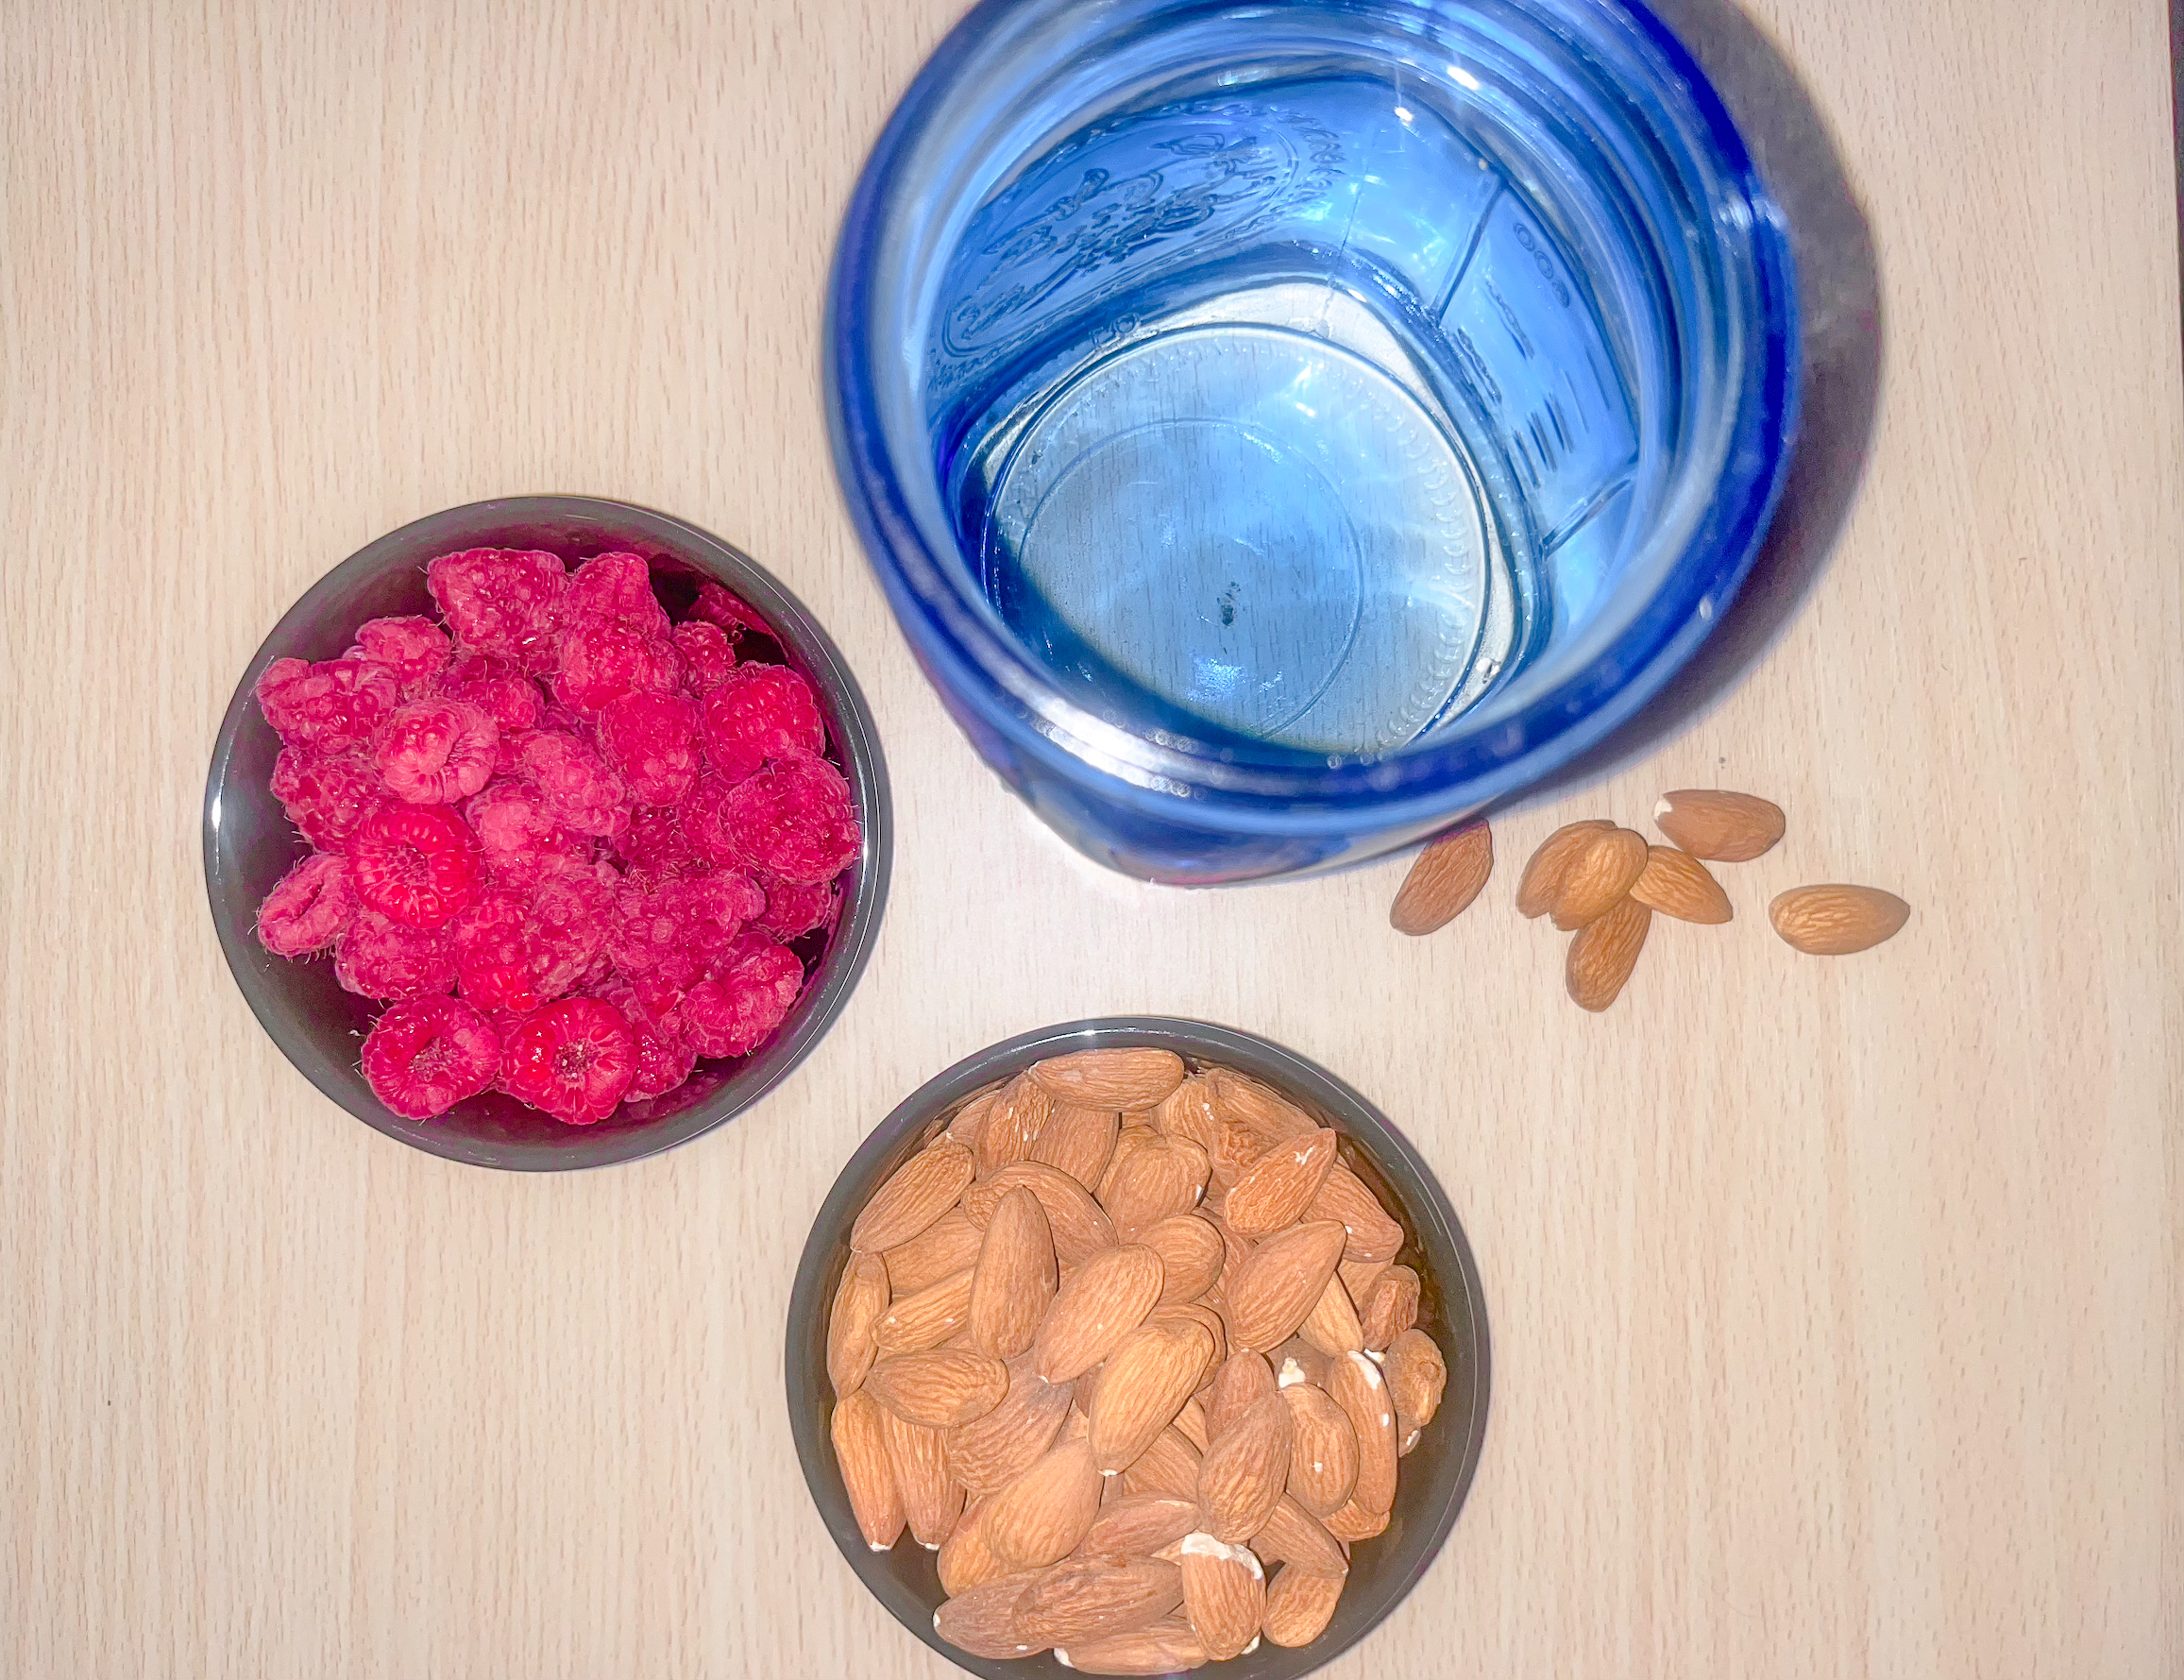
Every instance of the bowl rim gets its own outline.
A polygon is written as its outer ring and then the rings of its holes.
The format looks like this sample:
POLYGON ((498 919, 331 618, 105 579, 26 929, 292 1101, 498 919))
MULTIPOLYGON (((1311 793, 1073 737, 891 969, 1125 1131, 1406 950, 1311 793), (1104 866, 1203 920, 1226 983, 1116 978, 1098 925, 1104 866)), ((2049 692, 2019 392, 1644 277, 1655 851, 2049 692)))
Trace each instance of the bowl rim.
POLYGON ((598 497, 539 493, 490 499, 438 510, 384 533, 323 574, 281 615, 249 659, 214 736, 200 824, 208 905, 229 973, 258 1023, 291 1063, 329 1100, 375 1129, 428 1154, 465 1164, 514 1171, 574 1171, 640 1160, 689 1142, 753 1108, 791 1076, 838 1019, 868 966, 885 913, 893 859, 891 793, 878 732, 861 687, 837 644, 803 602, 747 552, 692 523, 642 504, 598 497), (731 587, 782 633, 775 639, 813 670, 831 711, 866 833, 855 890, 843 906, 822 964, 822 978, 786 1033, 761 1046, 748 1066, 706 1097, 658 1120, 607 1129, 571 1128, 584 1135, 555 1144, 482 1139, 448 1131, 435 1121, 412 1121, 330 1087, 291 1041, 254 969, 252 931, 222 908, 221 809, 238 734, 257 712, 253 687, 286 634, 348 584, 420 554, 467 547, 480 525, 513 528, 547 522, 596 526, 602 535, 639 536, 731 587))
MULTIPOLYGON (((1300 1648, 1287 1655, 1312 1660, 1281 1672, 1294 1680, 1363 1642, 1420 1581, 1440 1553, 1470 1492, 1483 1453, 1491 1388, 1491 1334, 1480 1273, 1465 1232, 1436 1176, 1407 1137, 1371 1101, 1333 1073, 1276 1041, 1238 1028, 1186 1017, 1143 1015, 1091 1018, 1036 1028, 990 1044, 937 1074, 898 1103, 864 1139, 838 1175, 815 1216, 792 1286, 785 1331, 785 1382, 790 1426, 808 1493, 840 1553, 872 1596, 923 1642, 963 1670, 994 1680, 1068 1672, 1046 1656, 1000 1660, 976 1657, 940 1639, 923 1602, 902 1603, 898 1585, 862 1537, 836 1470, 827 1424, 835 1402, 821 1374, 808 1366, 813 1325, 822 1337, 830 1275, 857 1211, 883 1164, 950 1105, 1039 1059, 1093 1047, 1158 1047, 1217 1061, 1225 1055, 1250 1058, 1255 1077, 1268 1078, 1372 1135, 1346 1132, 1418 1201, 1407 1210, 1452 1256, 1434 1279, 1445 1300, 1462 1299, 1470 1330, 1469 1430, 1455 1451, 1455 1469, 1438 1508, 1403 1545, 1402 1566, 1375 1580, 1364 1621, 1347 1640, 1300 1648)), ((1451 1381, 1463 1361, 1450 1357, 1451 1381)))

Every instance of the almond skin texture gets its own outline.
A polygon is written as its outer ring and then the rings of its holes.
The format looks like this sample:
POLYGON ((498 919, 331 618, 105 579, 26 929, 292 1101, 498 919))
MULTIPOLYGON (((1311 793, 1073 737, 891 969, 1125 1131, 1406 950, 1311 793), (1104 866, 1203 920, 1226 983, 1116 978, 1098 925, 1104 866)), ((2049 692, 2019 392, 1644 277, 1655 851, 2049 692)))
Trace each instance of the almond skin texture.
POLYGON ((1119 1142, 1098 1195, 1120 1243, 1132 1243, 1156 1222, 1194 1210, 1199 1201, 1211 1172, 1206 1152, 1193 1141, 1147 1130, 1131 1145, 1126 1131, 1119 1142))
POLYGON ((983 1176, 1031 1157, 1035 1142, 1053 1111, 1053 1099, 1044 1088, 1020 1074, 1000 1091, 983 1124, 975 1148, 977 1171, 983 1176))
POLYGON ((1214 1110, 1227 1124, 1244 1126, 1258 1134, 1266 1146, 1316 1128, 1316 1122, 1279 1092, 1231 1068, 1218 1067, 1210 1071, 1210 1087, 1214 1110))
POLYGON ((1344 1252, 1345 1260, 1371 1263, 1392 1261, 1406 1241, 1402 1227, 1386 1212, 1372 1192, 1353 1172, 1339 1162, 1329 1169, 1328 1179, 1306 1215, 1308 1220, 1334 1219, 1345 1226, 1346 1234, 1344 1252))
POLYGON ((1492 875, 1493 841, 1489 824, 1477 821, 1428 845, 1414 863, 1393 903, 1389 921, 1397 932, 1415 937, 1429 934, 1447 925, 1472 904, 1492 875))
POLYGON ((1150 1493, 1124 1496, 1103 1505, 1082 1542, 1086 1553, 1105 1552, 1148 1556, 1196 1529, 1199 1515, 1194 1497, 1150 1493))
POLYGON ((1194 1394, 1177 1413, 1173 1426, 1202 1452, 1211 1442, 1211 1438, 1202 1400, 1194 1394))
POLYGON ((1191 1498, 1194 1504, 1201 1453, 1181 1434, 1172 1427, 1160 1434, 1150 1449, 1122 1475, 1125 1495, 1160 1493, 1191 1498))
POLYGON ((1633 830, 1617 827, 1597 835, 1571 861, 1563 877, 1560 892, 1551 915, 1555 925, 1563 931, 1573 931, 1601 917, 1622 901, 1645 871, 1651 851, 1643 836, 1633 830))
POLYGON ((1386 1530, 1390 1518, 1389 1511, 1367 1511, 1354 1498, 1342 1508, 1325 1519, 1328 1531, 1337 1538, 1353 1545, 1375 1537, 1386 1530))
POLYGON ((1359 1444, 1359 1471, 1351 1501, 1363 1512, 1382 1516, 1391 1508, 1396 1489, 1398 1456, 1394 1400, 1380 1368, 1361 1352, 1331 1361, 1327 1386, 1329 1396, 1348 1417, 1359 1444))
POLYGON ((877 1252, 902 1245, 928 1228, 952 1207, 974 1176, 975 1162, 972 1151, 945 1136, 906 1162, 869 1201, 853 1225, 849 1245, 855 1253, 877 1252))
POLYGON ((907 1296, 975 1264, 982 1247, 982 1231, 958 1209, 951 1210, 909 1242, 888 1249, 882 1254, 890 1289, 893 1295, 907 1296))
POLYGON ((1421 1332, 1412 1328, 1395 1339, 1386 1352, 1383 1372, 1395 1403, 1399 1453, 1407 1452, 1414 1447, 1424 1426, 1431 1421, 1441 1402, 1447 1383, 1447 1364, 1436 1344, 1421 1332))
POLYGON ((1663 794, 1652 815, 1657 827, 1678 847, 1698 858, 1742 863, 1760 857, 1781 840, 1786 827, 1784 812, 1771 803, 1748 794, 1700 789, 1682 789, 1663 794))
POLYGON ((1226 1327, 1218 1313, 1204 1299, 1191 1303, 1157 1308, 1147 1322, 1193 1322, 1205 1329, 1211 1340, 1211 1349, 1206 1369, 1210 1375, 1227 1355, 1226 1327))
POLYGON ((1207 1397, 1206 1415, 1210 1437, 1220 1437, 1249 1407, 1278 1392, 1275 1375, 1265 1356, 1252 1350, 1233 1352, 1222 1365, 1211 1384, 1207 1397))
POLYGON ((973 1225, 983 1230, 1002 1196, 1019 1185, 1031 1190, 1046 1213, 1058 1259, 1062 1265, 1076 1265, 1099 1250, 1113 1247, 1116 1241, 1110 1222, 1087 1189, 1064 1172, 1033 1161, 1006 1166, 963 1193, 963 1211, 973 1225))
POLYGON ((1073 1389, 1070 1383, 1053 1384, 1039 1376, 1027 1355, 1009 1365, 1009 1383, 1002 1400, 984 1416, 947 1430, 944 1441, 951 1474, 973 1495, 995 1493, 1029 1467, 1053 1445, 1072 1406, 1073 1389))
POLYGON ((1234 1231, 1250 1239, 1267 1236, 1299 1220, 1317 1196, 1336 1160, 1337 1136, 1331 1129, 1319 1128, 1269 1148, 1240 1174, 1223 1203, 1222 1215, 1234 1231))
POLYGON ((872 1550, 884 1553, 892 1547, 906 1524, 906 1512, 888 1443, 886 1415, 869 1393, 859 1390, 837 1404, 830 1424, 830 1432, 838 1468, 861 1533, 872 1550))
POLYGON ((1074 1643, 1112 1634, 1136 1631, 1175 1610, 1185 1599, 1184 1578, 1176 1565, 1143 1556, 1134 1558, 1118 1553, 1086 1553, 1058 1563, 1038 1575, 1013 1606, 1019 1634, 1041 1646, 1074 1643))
POLYGON ((1089 1530, 1098 1509, 1103 1484, 1088 1443, 1066 1441, 1048 1451, 1007 1486, 989 1498, 981 1519, 985 1543, 996 1558, 1015 1568, 1041 1568, 1056 1562, 1075 1549, 1089 1530))
POLYGON ((930 1285, 916 1294, 896 1300, 872 1327, 872 1338, 881 1355, 936 1348, 964 1326, 970 1311, 973 1273, 967 1269, 930 1285))
POLYGON ((938 1349, 889 1356, 878 1360, 868 1374, 863 1390, 902 1419, 930 1428, 945 1428, 970 1421, 992 1410, 1007 1392, 1009 1373, 1002 1363, 971 1349, 938 1349))
POLYGON ((985 1230, 981 1250, 965 1300, 965 1317, 973 1346, 991 1356, 1007 1360, 1027 1349, 1058 1287, 1058 1264, 1049 1223, 1041 1204, 1029 1188, 1019 1185, 1007 1191, 997 1203, 985 1230))
POLYGON ((1159 1298, 1163 1279, 1160 1259, 1150 1248, 1131 1245, 1099 1251, 1075 1269, 1062 1284, 1038 1331, 1035 1346, 1035 1367, 1050 1382, 1072 1381, 1109 1356, 1122 1339, 1143 1321, 1159 1298))
POLYGON ((883 1410, 888 1447, 911 1536, 921 1545, 935 1551, 946 1541, 963 1509, 966 1491, 947 1472, 941 1432, 906 1423, 883 1410))
POLYGON ((1341 1508, 1354 1492, 1360 1462, 1357 1436, 1346 1413, 1318 1385, 1301 1382, 1285 1385, 1279 1394, 1292 1417, 1292 1443, 1286 1492, 1311 1514, 1323 1519, 1341 1508))
POLYGON ((1202 1642, 1187 1623, 1165 1619, 1141 1630, 1056 1648, 1055 1658, 1064 1668, 1091 1674, 1131 1676, 1167 1676, 1202 1667, 1210 1660, 1202 1642))
POLYGON ((1320 1219, 1289 1228, 1262 1242, 1238 1269, 1227 1295, 1231 1345, 1261 1352, 1277 1346, 1297 1330, 1319 1299, 1343 1253, 1346 1235, 1345 1227, 1335 1220, 1320 1219))
POLYGON ((1418 1275, 1409 1266, 1392 1265, 1374 1282, 1360 1315, 1365 1348, 1382 1351, 1397 1336, 1416 1324, 1421 1288, 1418 1275))
POLYGON ((828 1320, 827 1359, 829 1380, 838 1399, 857 1390, 878 1353, 872 1331, 889 1306, 890 1294, 886 1264, 876 1255, 853 1255, 840 1279, 828 1320))
POLYGON ((1292 1432, 1288 1408, 1278 1396, 1268 1396, 1247 1408, 1226 1431, 1216 1436, 1198 1465, 1197 1494, 1208 1531, 1222 1540, 1244 1541, 1264 1524, 1286 1487, 1292 1432))
POLYGON ((1634 970, 1649 931, 1652 911, 1634 900, 1626 899, 1580 930, 1572 941, 1566 960, 1566 985, 1571 999, 1589 1011, 1601 1012, 1613 1005, 1634 970))
POLYGON ((1911 908, 1903 900, 1879 889, 1837 884, 1823 884, 1796 889, 1779 895, 1769 906, 1769 918, 1778 935, 1792 947, 1806 954, 1831 956, 1856 954, 1892 938, 1907 922, 1911 908))
POLYGON ((1176 1417, 1197 1385, 1211 1352, 1211 1336, 1195 1323, 1146 1324, 1127 1334, 1101 1366, 1092 1383, 1088 1408, 1089 1439, 1103 1475, 1113 1476, 1137 1461, 1176 1417))
POLYGON ((1294 1649, 1308 1645, 1322 1634, 1330 1621, 1347 1576, 1314 1574, 1290 1564, 1278 1570, 1269 1585, 1262 1628, 1266 1638, 1274 1645, 1294 1649))
POLYGON ((944 1593, 955 1596, 1008 1572, 985 1545, 982 1527, 984 1501, 974 1501, 968 1504, 940 1548, 936 1558, 937 1573, 944 1593))
POLYGON ((1176 1091, 1187 1072, 1180 1058, 1171 1051, 1153 1048, 1092 1049, 1038 1062, 1028 1072, 1057 1102, 1076 1106, 1124 1111, 1154 1108, 1176 1091))
POLYGON ((1163 1266, 1163 1284, 1157 1307, 1186 1304, 1200 1298, 1218 1279, 1226 1254, 1220 1233, 1205 1219, 1191 1213, 1158 1220, 1136 1239, 1158 1255, 1163 1266))
POLYGON ((1726 894, 1701 862, 1685 852, 1652 845, 1645 870, 1630 890, 1630 898, 1650 908, 1676 919, 1703 925, 1725 925, 1733 919, 1734 911, 1726 894))
POLYGON ((998 1091, 990 1091, 968 1099, 959 1109, 944 1129, 948 1137, 975 1152, 981 1129, 999 1095, 998 1091))
POLYGON ((1089 1189, 1096 1189, 1113 1152, 1121 1118, 1114 1111, 1057 1105, 1033 1145, 1030 1158, 1065 1173, 1089 1189))
POLYGON ((1293 1498, 1284 1495, 1276 1504, 1266 1522, 1251 1539, 1252 1548, 1264 1563, 1284 1562, 1315 1573, 1342 1576, 1348 1568, 1347 1554, 1334 1536, 1293 1498))
POLYGON ((1045 1648, 1025 1638, 1016 1626, 1015 1605, 1039 1576, 1037 1571, 1025 1570, 992 1578, 969 1587, 940 1605, 935 1614, 934 1628, 939 1638, 974 1656, 1002 1661, 1034 1655, 1045 1648))
POLYGON ((1180 1549, 1181 1587, 1188 1621, 1199 1637, 1211 1660, 1219 1661, 1236 1656, 1258 1636, 1264 1612, 1265 1586, 1262 1566, 1246 1546, 1225 1544, 1209 1533, 1196 1533, 1184 1537, 1180 1549))
POLYGON ((1596 820, 1587 820, 1560 827, 1534 852, 1520 879, 1516 902, 1518 912, 1530 920, 1553 911, 1560 900, 1564 880, 1576 857, 1602 832, 1613 830, 1614 824, 1596 820))
POLYGON ((1283 1344, 1268 1355, 1278 1386, 1287 1386, 1298 1382, 1310 1382, 1324 1389, 1330 1364, 1329 1356, 1300 1339, 1294 1339, 1283 1344))
POLYGON ((1338 1276, 1330 1276, 1319 1298, 1296 1332, 1307 1343, 1331 1358, 1346 1352, 1361 1350, 1365 1346, 1360 1317, 1338 1276))

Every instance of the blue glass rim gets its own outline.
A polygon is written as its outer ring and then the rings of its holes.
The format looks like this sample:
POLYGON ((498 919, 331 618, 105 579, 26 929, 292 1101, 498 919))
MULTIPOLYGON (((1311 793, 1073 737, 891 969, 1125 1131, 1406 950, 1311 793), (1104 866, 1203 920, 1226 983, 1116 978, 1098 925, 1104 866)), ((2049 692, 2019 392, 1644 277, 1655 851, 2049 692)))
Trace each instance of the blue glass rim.
POLYGON ((1642 609, 1589 663, 1489 727, 1375 757, 1330 756, 1267 743, 1216 750, 1124 730, 1065 698, 1028 655, 962 602, 901 489, 871 392, 848 374, 879 352, 863 327, 873 310, 879 244, 915 140, 971 57, 1015 18, 1054 0, 980 0, 941 42, 905 93, 872 148, 845 214, 831 278, 824 331, 824 384, 838 479, 869 560, 922 661, 952 668, 990 687, 994 698, 974 704, 985 721, 1035 755, 1075 758, 1077 773, 1131 807, 1174 816, 1185 803, 1229 828, 1351 831, 1363 820, 1389 827, 1475 811, 1570 762, 1636 713, 1712 634, 1751 571, 1787 475, 1802 402, 1802 335, 1795 266, 1786 220, 1719 94, 1680 39, 1639 0, 1565 0, 1566 6, 1626 22, 1660 59, 1664 81, 1687 98, 1723 198, 1740 202, 1752 297, 1746 322, 1750 350, 1710 506, 1642 609))

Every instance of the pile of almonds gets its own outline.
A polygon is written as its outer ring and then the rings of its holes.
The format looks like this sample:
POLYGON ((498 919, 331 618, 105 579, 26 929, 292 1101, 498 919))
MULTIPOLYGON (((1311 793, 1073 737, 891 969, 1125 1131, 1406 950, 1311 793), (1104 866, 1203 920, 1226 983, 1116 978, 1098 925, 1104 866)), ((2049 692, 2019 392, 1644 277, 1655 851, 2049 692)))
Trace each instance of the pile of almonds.
POLYGON ((1339 1156, 1339 1139, 1266 1085, 1217 1064, 1193 1071, 1165 1049, 1098 1049, 1041 1061, 995 1090, 973 1097, 882 1186, 857 1216, 827 1329, 833 1447, 866 1542, 889 1551, 905 1531, 939 1554, 939 1637, 973 1655, 1007 1659, 1051 1650, 1065 1667, 1104 1674, 1171 1674, 1273 1643, 1305 1646, 1328 1626, 1348 1573, 1349 1548, 1388 1526, 1398 1466, 1438 1409, 1448 1374, 1441 1349, 1418 1328, 1420 1276, 1396 1260, 1406 1232, 1339 1156))
MULTIPOLYGON (((1558 829, 1534 852, 1519 882, 1515 907, 1527 919, 1549 915, 1559 929, 1574 934, 1565 965, 1569 996, 1590 1011, 1605 1010, 1618 995, 1634 971, 1655 912, 1703 925, 1726 925, 1735 915, 1727 895, 1701 860, 1742 863, 1763 855, 1782 839, 1787 825, 1781 808, 1754 795, 1689 789, 1662 795, 1653 819, 1673 846, 1650 845, 1643 835, 1602 820, 1580 821, 1558 829)), ((1769 907, 1770 922, 1784 942, 1807 954, 1848 956, 1892 938, 1907 921, 1910 908, 1891 893, 1865 887, 1823 883, 1781 893, 1769 907)), ((1390 912, 1396 929, 1414 936, 1433 932, 1470 906, 1491 877, 1494 846, 1486 823, 1468 823, 1426 848, 1410 871, 1390 912)))

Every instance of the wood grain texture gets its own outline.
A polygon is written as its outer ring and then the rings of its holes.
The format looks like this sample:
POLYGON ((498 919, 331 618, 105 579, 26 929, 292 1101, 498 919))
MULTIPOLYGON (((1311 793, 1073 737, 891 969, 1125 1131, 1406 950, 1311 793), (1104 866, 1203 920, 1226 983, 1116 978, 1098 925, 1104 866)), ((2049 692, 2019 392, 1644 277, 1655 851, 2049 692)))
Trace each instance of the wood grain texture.
POLYGON ((1128 1010, 1203 1015, 1280 1038, 1362 1086, 1420 1143, 1468 1225, 1490 1293, 1497 1382, 1486 1461, 1461 1525, 1424 1586, 1329 1676, 2166 1676, 2184 1669, 2184 1010, 2177 964, 2184 451, 2165 28, 2158 0, 1761 0, 1755 7, 1829 113, 1875 230, 1891 337, 1877 449, 1833 566, 1750 680, 1647 765, 1499 824, 1503 868, 1471 913, 1416 942, 1385 925, 1402 862, 1312 885, 1190 896, 1109 878, 1065 852, 982 770, 914 670, 862 563, 832 483, 816 366, 824 266, 860 157, 956 0, 135 6, 0 4, 0 1672, 26 1677, 947 1674, 865 1594, 820 1528, 790 1450, 778 1367, 790 1263, 837 1166, 894 1099, 962 1053, 1041 1022, 1128 1010), (671 509, 757 553, 828 623, 867 684, 891 761, 901 840, 890 914, 869 976, 832 1037, 761 1112, 664 1160, 539 1179, 454 1168, 371 1133, 319 1099, 257 1028, 225 973, 203 902, 196 822, 209 743, 237 672, 287 603, 368 537, 447 504, 529 489, 603 492, 671 509), (1639 825, 1661 788, 1748 787, 1786 806, 1789 839, 1722 878, 1738 910, 1728 928, 1659 925, 1624 1000, 1596 1020, 1562 996, 1562 940, 1511 913, 1516 863, 1560 821, 1598 813, 1639 825), (1840 962, 1794 958, 1765 925, 1769 895, 1812 878, 1874 882, 1916 907, 1891 945, 1840 962))

